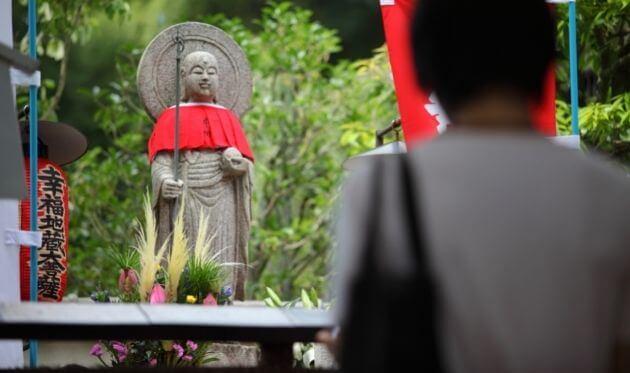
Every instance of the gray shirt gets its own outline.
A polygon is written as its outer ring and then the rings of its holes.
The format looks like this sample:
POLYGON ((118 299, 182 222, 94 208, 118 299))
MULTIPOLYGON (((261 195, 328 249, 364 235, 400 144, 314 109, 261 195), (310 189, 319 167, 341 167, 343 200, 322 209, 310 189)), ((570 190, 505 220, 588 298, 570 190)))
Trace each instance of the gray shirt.
MULTIPOLYGON (((630 185, 624 173, 603 162, 576 151, 562 148, 534 135, 477 135, 452 132, 411 152, 412 162, 420 197, 419 206, 426 236, 429 261, 439 287, 439 317, 443 359, 451 373, 498 372, 603 372, 609 369, 615 340, 630 341, 630 185)), ((352 174, 346 183, 339 224, 339 304, 342 318, 348 282, 355 274, 364 243, 366 218, 369 214, 370 184, 375 175, 369 166, 352 174)), ((408 243, 404 236, 395 236, 379 255, 385 266, 398 273, 413 270, 406 249, 408 243)), ((402 215, 386 206, 382 221, 386 231, 401 223, 402 215)), ((385 179, 384 184, 398 183, 396 176, 385 179)))

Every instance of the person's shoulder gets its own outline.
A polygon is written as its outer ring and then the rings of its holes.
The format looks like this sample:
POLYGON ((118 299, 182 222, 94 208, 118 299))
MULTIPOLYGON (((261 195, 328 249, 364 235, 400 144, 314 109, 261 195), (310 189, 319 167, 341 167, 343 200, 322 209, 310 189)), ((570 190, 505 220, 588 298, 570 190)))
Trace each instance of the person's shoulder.
POLYGON ((623 170, 602 154, 595 152, 586 152, 553 143, 551 139, 532 134, 511 135, 507 134, 494 134, 490 135, 463 133, 448 133, 435 139, 415 147, 412 152, 412 158, 426 161, 443 163, 447 161, 462 162, 492 161, 504 164, 510 162, 521 165, 538 164, 540 169, 551 170, 559 168, 564 170, 560 173, 566 176, 572 172, 587 173, 615 180, 622 183, 630 181, 624 174, 623 170))
POLYGON ((623 166, 607 156, 597 151, 593 151, 586 153, 579 153, 580 160, 584 167, 591 172, 599 176, 608 180, 613 183, 628 187, 630 186, 630 175, 626 169, 625 171, 623 166))
MULTIPOLYGON (((572 190, 590 194, 596 193, 598 198, 606 199, 608 194, 618 197, 622 193, 627 195, 630 191, 630 178, 627 171, 620 165, 609 158, 595 151, 584 151, 555 144, 549 139, 538 136, 487 136, 454 134, 449 136, 445 135, 414 148, 411 155, 415 162, 427 169, 442 173, 462 172, 475 167, 479 169, 496 169, 499 177, 510 175, 517 175, 544 183, 552 183, 563 185, 572 190)), ((630 204, 630 197, 624 199, 630 204)), ((471 178, 476 175, 467 173, 471 178)))
POLYGON ((627 194, 630 190, 630 175, 621 163, 617 162, 604 153, 592 149, 584 150, 573 149, 547 142, 545 156, 551 158, 550 161, 555 163, 564 170, 567 175, 573 174, 588 186, 604 189, 625 190, 627 194))
POLYGON ((611 159, 604 155, 596 152, 585 154, 580 154, 579 162, 583 170, 584 181, 609 195, 602 195, 597 197, 602 198, 608 197, 618 199, 619 203, 624 203, 630 210, 630 179, 630 174, 625 170, 621 164, 615 162, 611 159))

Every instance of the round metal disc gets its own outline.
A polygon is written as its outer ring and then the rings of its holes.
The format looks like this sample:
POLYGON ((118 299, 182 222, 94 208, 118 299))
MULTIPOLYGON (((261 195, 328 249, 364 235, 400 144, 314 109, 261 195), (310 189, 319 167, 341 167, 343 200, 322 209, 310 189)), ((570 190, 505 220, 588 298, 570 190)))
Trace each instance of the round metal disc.
POLYGON ((240 117, 248 110, 252 92, 252 79, 250 67, 245 54, 236 42, 222 30, 212 25, 195 22, 186 22, 171 26, 158 34, 149 44, 142 55, 137 72, 137 85, 140 98, 149 116, 155 120, 164 109, 175 104, 176 52, 176 37, 178 28, 180 37, 184 40, 184 50, 182 54, 182 61, 187 54, 196 51, 205 51, 214 55, 218 61, 219 86, 217 96, 217 100, 219 104, 230 109, 240 117))

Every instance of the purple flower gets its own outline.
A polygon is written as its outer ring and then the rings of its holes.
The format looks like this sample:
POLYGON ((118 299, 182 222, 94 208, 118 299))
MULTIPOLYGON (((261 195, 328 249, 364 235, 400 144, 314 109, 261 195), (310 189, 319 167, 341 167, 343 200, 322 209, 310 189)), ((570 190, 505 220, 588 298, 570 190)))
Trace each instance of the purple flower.
POLYGON ((101 343, 95 343, 91 348, 89 353, 93 356, 98 357, 102 356, 103 352, 102 348, 100 344, 101 343))
POLYGON ((150 366, 156 366, 157 364, 157 360, 158 359, 154 358, 150 360, 149 363, 150 366))
POLYGON ((181 358, 186 361, 190 361, 194 358, 190 355, 186 355, 181 358))
POLYGON ((127 348, 124 344, 120 342, 115 341, 113 342, 112 343, 112 347, 117 353, 117 357, 119 361, 119 362, 123 362, 126 358, 128 352, 127 348))
POLYGON ((188 340, 186 344, 191 351, 195 351, 198 347, 198 344, 190 340, 188 340))
POLYGON ((115 342, 112 342, 112 348, 119 353, 127 353, 127 347, 122 343, 117 341, 113 341, 115 342))
POLYGON ((173 349, 177 352, 177 356, 181 358, 183 355, 184 357, 184 349, 181 345, 177 344, 173 344, 173 349))
POLYGON ((232 287, 228 286, 224 286, 221 290, 220 295, 227 298, 231 297, 233 293, 233 291, 232 287))

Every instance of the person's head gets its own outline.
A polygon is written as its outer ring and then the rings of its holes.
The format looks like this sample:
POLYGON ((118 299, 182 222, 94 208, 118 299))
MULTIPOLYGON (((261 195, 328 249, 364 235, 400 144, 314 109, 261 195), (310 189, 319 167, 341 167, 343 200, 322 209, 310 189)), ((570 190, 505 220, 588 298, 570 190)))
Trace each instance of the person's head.
POLYGON ((474 1, 462 0, 419 0, 411 32, 416 73, 420 85, 426 92, 434 92, 447 114, 453 119, 460 109, 488 93, 506 94, 526 102, 538 101, 542 98, 544 78, 553 61, 555 52, 555 28, 551 10, 544 0, 531 0, 510 2, 495 0, 474 1))
POLYGON ((216 58, 210 53, 202 51, 196 51, 189 54, 183 59, 180 71, 184 89, 183 100, 191 102, 216 102, 217 90, 219 85, 218 66, 216 58))

